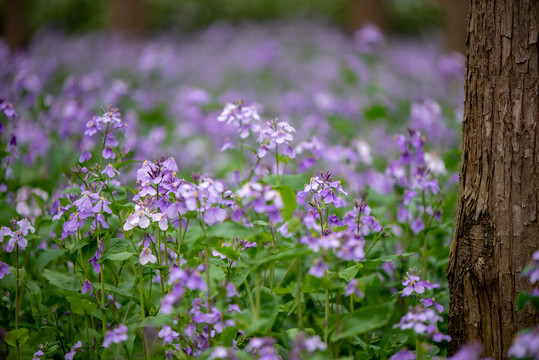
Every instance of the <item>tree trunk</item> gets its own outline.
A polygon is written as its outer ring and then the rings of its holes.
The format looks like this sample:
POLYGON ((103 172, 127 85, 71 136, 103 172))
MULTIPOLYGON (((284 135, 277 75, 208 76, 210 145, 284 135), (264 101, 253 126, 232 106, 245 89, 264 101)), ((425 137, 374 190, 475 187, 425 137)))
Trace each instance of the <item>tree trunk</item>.
POLYGON ((447 271, 450 295, 449 332, 453 339, 449 346, 449 352, 454 353, 460 346, 475 340, 482 341, 485 355, 499 359, 506 358, 515 331, 539 323, 539 317, 529 305, 521 313, 517 312, 516 300, 519 292, 533 290, 528 278, 521 277, 522 268, 530 262, 532 253, 539 248, 538 210, 539 206, 539 130, 538 124, 539 73, 538 62, 539 0, 470 0, 470 11, 468 21, 466 75, 461 174, 459 184, 459 198, 449 264, 447 271))

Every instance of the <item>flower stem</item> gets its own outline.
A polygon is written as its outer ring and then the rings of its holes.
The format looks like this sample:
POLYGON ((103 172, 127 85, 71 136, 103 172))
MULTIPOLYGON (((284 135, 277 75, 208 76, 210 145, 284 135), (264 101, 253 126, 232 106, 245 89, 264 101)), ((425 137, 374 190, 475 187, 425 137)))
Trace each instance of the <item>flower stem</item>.
MULTIPOLYGON (((324 342, 327 346, 328 342, 329 322, 329 290, 330 289, 326 288, 325 293, 325 311, 324 332, 324 342)), ((326 280, 328 280, 327 271, 327 269, 325 272, 325 276, 326 280)))
POLYGON ((303 328, 302 309, 302 259, 297 257, 298 261, 298 271, 297 292, 298 290, 297 297, 297 309, 299 328, 303 328))
MULTIPOLYGON (((15 309, 16 307, 15 314, 15 326, 17 331, 19 329, 18 324, 19 304, 18 294, 19 286, 19 263, 18 259, 19 251, 19 247, 17 243, 16 248, 16 292, 15 309)), ((19 342, 17 339, 17 359, 20 360, 20 351, 19 342)))

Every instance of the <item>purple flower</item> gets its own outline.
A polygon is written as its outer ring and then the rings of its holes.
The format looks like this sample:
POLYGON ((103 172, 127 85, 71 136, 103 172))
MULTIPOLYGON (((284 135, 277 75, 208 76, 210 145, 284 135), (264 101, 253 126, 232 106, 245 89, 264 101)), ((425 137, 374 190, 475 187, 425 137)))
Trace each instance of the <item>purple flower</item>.
POLYGON ((417 235, 419 232, 425 228, 423 221, 421 218, 422 217, 417 217, 410 225, 410 229, 417 235))
POLYGON ((111 203, 110 201, 103 196, 100 196, 94 206, 91 208, 92 212, 96 213, 96 214, 101 212, 102 211, 103 211, 109 214, 112 214, 112 211, 108 205, 112 204, 111 203))
POLYGON ((103 242, 101 241, 93 257, 88 260, 89 264, 90 262, 95 272, 98 274, 100 273, 100 265, 98 261, 99 261, 102 255, 103 247, 103 242))
POLYGON ((26 246, 27 246, 28 242, 24 237, 30 232, 34 233, 35 231, 34 227, 30 223, 26 218, 21 220, 17 221, 18 229, 14 232, 8 231, 2 228, 2 238, 10 232, 11 237, 6 246, 6 252, 12 252, 17 244, 21 250, 25 250, 26 246))
POLYGON ((227 298, 238 297, 240 296, 235 286, 231 283, 227 283, 225 287, 226 289, 226 294, 227 298))
POLYGON ((479 360, 482 352, 482 348, 480 344, 478 343, 471 343, 473 344, 468 344, 461 347, 456 354, 455 354, 451 357, 447 359, 449 360, 479 360))
POLYGON ((111 343, 119 344, 120 343, 127 340, 128 339, 127 330, 128 330, 126 326, 122 324, 117 327, 117 328, 110 330, 105 334, 105 338, 103 343, 103 347, 108 348, 111 343))
POLYGON ((508 356, 511 356, 519 359, 524 358, 532 358, 535 360, 539 360, 539 326, 528 332, 522 332, 517 335, 514 340, 508 352, 508 356))
POLYGON ((73 358, 76 353, 76 351, 82 351, 82 349, 78 350, 76 350, 82 347, 82 343, 83 342, 79 341, 73 345, 70 352, 66 354, 65 355, 64 359, 67 360, 73 360, 73 358))
POLYGON ((280 358, 275 348, 275 340, 270 337, 258 338, 254 337, 256 338, 252 338, 245 348, 246 351, 258 356, 258 359, 265 360, 279 360, 280 358))
POLYGON ((179 335, 180 334, 172 330, 170 326, 166 325, 163 325, 162 329, 158 332, 158 337, 163 339, 163 341, 162 345, 168 344, 172 344, 173 341, 178 339, 179 335))
POLYGON ((391 356, 390 360, 414 360, 416 359, 416 355, 411 351, 409 349, 403 348, 398 351, 398 352, 391 356))
POLYGON ((141 253, 139 257, 139 260, 141 265, 145 265, 149 262, 151 263, 155 263, 157 262, 157 258, 152 254, 150 249, 148 248, 144 248, 141 253))
POLYGON ((0 279, 2 279, 5 275, 10 273, 10 269, 8 265, 5 263, 0 261, 0 279))
POLYGON ((425 299, 420 299, 420 303, 421 301, 425 307, 433 306, 437 309, 439 313, 443 312, 443 306, 437 303, 434 298, 429 298, 425 299))
POLYGON ((407 296, 411 295, 414 291, 419 294, 420 294, 424 293, 425 289, 425 287, 419 283, 420 279, 418 275, 413 274, 409 274, 407 271, 407 276, 406 280, 402 282, 402 285, 406 286, 404 290, 403 291, 403 296, 407 296))
POLYGON ((81 164, 87 161, 92 158, 92 156, 89 152, 85 150, 81 155, 79 158, 79 163, 81 163, 81 164))
POLYGON ((360 298, 364 298, 365 296, 364 294, 361 290, 358 283, 357 279, 353 279, 346 285, 344 296, 349 296, 353 294, 360 298))
POLYGON ((105 168, 101 173, 101 174, 105 174, 111 178, 112 178, 116 175, 119 175, 119 173, 112 164, 108 164, 105 168))
POLYGON ((7 101, 3 98, 0 98, 0 110, 7 118, 9 120, 17 119, 19 117, 18 116, 13 107, 12 104, 7 101))
POLYGON ((537 281, 539 280, 539 250, 533 254, 532 258, 532 262, 530 266, 530 269, 524 272, 524 276, 528 276, 530 279, 530 283, 533 284, 537 281))
POLYGON ((84 284, 83 282, 82 291, 81 289, 82 294, 85 294, 92 291, 92 287, 91 283, 87 280, 85 280, 84 284))
POLYGON ((319 278, 323 277, 325 275, 325 271, 328 270, 329 266, 325 263, 322 261, 318 260, 314 263, 316 264, 309 270, 309 274, 319 278))

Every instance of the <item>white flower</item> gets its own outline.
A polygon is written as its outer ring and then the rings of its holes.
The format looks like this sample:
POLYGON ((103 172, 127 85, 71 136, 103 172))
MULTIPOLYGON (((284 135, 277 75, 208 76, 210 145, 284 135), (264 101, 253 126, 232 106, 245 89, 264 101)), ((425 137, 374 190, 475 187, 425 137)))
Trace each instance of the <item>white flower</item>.
POLYGON ((152 215, 152 221, 157 222, 159 227, 162 231, 166 231, 168 228, 168 220, 166 215, 162 213, 156 213, 152 215))
POLYGON ((135 210, 127 219, 123 227, 124 230, 127 231, 132 229, 137 226, 143 229, 147 228, 150 225, 149 214, 145 209, 138 205, 136 205, 135 210))
POLYGON ((144 248, 141 253, 139 259, 141 265, 145 265, 149 262, 151 263, 155 263, 157 262, 157 258, 152 254, 150 249, 148 248, 144 248))

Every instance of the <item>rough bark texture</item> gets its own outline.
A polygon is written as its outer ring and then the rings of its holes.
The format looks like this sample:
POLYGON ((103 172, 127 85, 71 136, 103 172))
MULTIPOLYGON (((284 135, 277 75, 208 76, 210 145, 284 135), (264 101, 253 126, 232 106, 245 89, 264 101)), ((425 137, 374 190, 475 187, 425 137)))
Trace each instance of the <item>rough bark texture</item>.
POLYGON ((499 359, 505 358, 515 332, 538 323, 539 317, 528 305, 521 313, 517 312, 516 300, 519 292, 532 290, 529 280, 521 277, 521 272, 539 246, 538 210, 539 206, 539 129, 538 125, 539 73, 538 62, 539 0, 471 0, 468 21, 465 102, 463 125, 462 165, 459 186, 459 199, 448 270, 450 298, 449 330, 453 340, 448 351, 453 354, 458 347, 473 340, 481 340, 486 355, 499 359))

